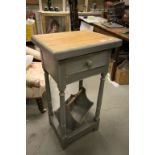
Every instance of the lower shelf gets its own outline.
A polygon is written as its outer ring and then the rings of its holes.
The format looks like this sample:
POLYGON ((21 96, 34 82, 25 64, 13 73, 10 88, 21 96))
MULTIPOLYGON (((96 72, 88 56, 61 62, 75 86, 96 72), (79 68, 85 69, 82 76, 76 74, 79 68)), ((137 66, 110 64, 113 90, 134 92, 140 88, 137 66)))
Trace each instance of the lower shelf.
POLYGON ((98 129, 99 121, 100 120, 97 121, 93 118, 95 117, 93 113, 90 112, 90 108, 92 107, 93 103, 88 99, 86 95, 86 91, 84 87, 81 87, 78 93, 70 96, 66 101, 65 104, 66 122, 66 135, 63 134, 65 133, 61 130, 63 130, 60 125, 60 114, 61 116, 60 110, 62 109, 58 108, 59 109, 54 112, 53 116, 49 116, 50 122, 58 137, 62 146, 62 148, 66 148, 69 144, 78 139, 82 136, 90 132, 91 131, 96 130, 98 129))
POLYGON ((55 132, 58 137, 62 147, 64 149, 71 143, 77 140, 81 137, 91 132, 92 131, 94 131, 98 129, 99 125, 99 120, 97 121, 94 120, 92 116, 92 118, 91 120, 89 116, 89 120, 82 123, 80 127, 79 127, 74 130, 67 129, 67 133, 66 136, 63 136, 61 133, 61 129, 57 119, 55 115, 50 118, 51 120, 51 125, 53 128, 55 132))

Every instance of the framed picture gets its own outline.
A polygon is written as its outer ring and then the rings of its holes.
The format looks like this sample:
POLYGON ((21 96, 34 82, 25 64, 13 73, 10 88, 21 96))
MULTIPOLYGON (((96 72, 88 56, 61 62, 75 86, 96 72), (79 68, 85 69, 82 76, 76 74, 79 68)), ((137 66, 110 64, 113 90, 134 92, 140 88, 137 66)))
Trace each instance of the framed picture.
POLYGON ((46 25, 46 33, 51 33, 62 32, 66 31, 65 18, 61 17, 57 17, 47 16, 45 17, 46 25))
POLYGON ((40 13, 41 17, 42 33, 51 33, 62 32, 69 31, 71 30, 70 25, 70 18, 69 13, 61 12, 55 12, 41 11, 40 13))

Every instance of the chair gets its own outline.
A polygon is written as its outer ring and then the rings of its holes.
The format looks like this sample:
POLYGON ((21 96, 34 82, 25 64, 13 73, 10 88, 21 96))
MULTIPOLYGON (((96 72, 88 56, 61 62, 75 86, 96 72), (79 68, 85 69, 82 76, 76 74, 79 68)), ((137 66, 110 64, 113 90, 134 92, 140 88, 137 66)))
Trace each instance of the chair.
POLYGON ((26 47, 26 53, 27 55, 31 55, 35 58, 34 59, 38 61, 39 62, 34 62, 34 61, 27 67, 26 72, 26 99, 35 99, 37 103, 39 111, 42 113, 43 113, 47 110, 44 108, 43 95, 44 97, 45 87, 44 72, 42 68, 42 65, 40 61, 41 59, 40 52, 32 49, 28 47, 26 47))

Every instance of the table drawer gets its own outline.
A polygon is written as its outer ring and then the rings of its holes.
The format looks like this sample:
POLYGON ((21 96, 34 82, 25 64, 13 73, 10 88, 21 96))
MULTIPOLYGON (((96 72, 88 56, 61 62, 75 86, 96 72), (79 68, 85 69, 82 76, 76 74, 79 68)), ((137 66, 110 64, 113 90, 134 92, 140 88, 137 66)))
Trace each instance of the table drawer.
POLYGON ((82 56, 77 57, 75 58, 71 58, 67 60, 66 59, 64 64, 63 62, 64 67, 65 75, 70 75, 79 73, 84 71, 88 71, 99 67, 105 66, 107 63, 108 65, 109 57, 110 52, 108 51, 101 51, 103 52, 92 53, 94 54, 89 54, 82 56))

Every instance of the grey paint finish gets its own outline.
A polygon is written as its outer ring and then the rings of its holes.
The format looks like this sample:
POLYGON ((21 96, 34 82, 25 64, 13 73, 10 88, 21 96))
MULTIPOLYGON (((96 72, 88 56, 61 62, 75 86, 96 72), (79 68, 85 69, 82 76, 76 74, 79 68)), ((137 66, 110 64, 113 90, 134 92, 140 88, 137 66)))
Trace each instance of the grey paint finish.
MULTIPOLYGON (((70 143, 91 131, 98 129, 99 119, 93 119, 85 124, 86 125, 83 124, 75 130, 73 131, 69 134, 67 134, 66 129, 66 118, 65 99, 65 93, 64 91, 67 83, 68 83, 83 79, 83 78, 94 75, 98 73, 101 73, 105 75, 107 71, 107 67, 110 55, 108 54, 110 51, 100 51, 97 53, 85 55, 82 58, 81 56, 76 59, 77 58, 66 59, 68 60, 62 61, 57 63, 59 67, 57 74, 58 76, 57 82, 60 93, 60 131, 62 132, 59 132, 54 121, 52 121, 52 116, 50 116, 50 122, 54 128, 56 133, 58 136, 60 141, 63 148, 66 148, 70 143), (85 60, 87 61, 88 57, 90 61, 90 57, 92 62, 92 67, 85 67, 85 60), (70 77, 70 81, 68 77, 68 82, 66 79, 66 75, 70 77), (73 70, 71 69, 69 63, 75 69, 73 70), (80 63, 84 65, 81 65, 77 66, 77 64, 81 64, 80 63)), ((103 84, 104 84, 101 80, 101 84, 98 98, 99 101, 96 108, 97 108, 96 118, 99 118, 99 112, 101 107, 103 90, 103 84)), ((46 85, 50 85, 49 84, 46 80, 46 85)), ((45 70, 45 74, 46 72, 46 66, 44 66, 45 70)), ((44 61, 46 60, 43 60, 43 64, 45 64, 44 61)), ((41 53, 44 55, 44 52, 41 53)))
POLYGON ((102 103, 102 98, 103 90, 104 86, 105 74, 102 73, 101 76, 99 90, 98 95, 97 106, 95 116, 95 120, 98 121, 99 121, 100 112, 102 103))
MULTIPOLYGON (((99 43, 81 48, 75 49, 69 49, 68 51, 58 52, 56 53, 52 52, 52 49, 45 48, 43 44, 35 39, 33 36, 33 41, 41 48, 43 67, 45 71, 45 75, 46 83, 46 91, 47 95, 48 99, 48 103, 52 102, 50 97, 48 95, 50 93, 49 84, 48 73, 54 78, 57 83, 60 93, 59 92, 60 98, 60 111, 59 115, 60 121, 58 126, 55 120, 55 116, 49 116, 50 122, 59 138, 60 141, 63 148, 65 148, 72 142, 91 131, 98 129, 99 121, 99 116, 102 102, 103 88, 104 86, 103 75, 106 75, 111 51, 112 49, 121 45, 121 40, 111 41, 104 41, 104 43, 99 43), (65 95, 65 91, 66 85, 72 82, 78 81, 90 76, 96 75, 97 74, 101 74, 101 81, 100 85, 99 90, 98 100, 96 108, 96 115, 92 117, 89 121, 87 120, 77 128, 68 133, 66 127, 66 116, 65 95)), ((49 108, 52 110, 50 105, 48 104, 49 108)))
MULTIPOLYGON (((54 131, 49 124, 48 120, 48 116, 47 112, 41 115, 36 107, 36 103, 34 102, 27 104, 26 109, 26 133, 27 131, 26 138, 26 149, 27 155, 129 155, 129 141, 128 137, 129 119, 129 111, 128 107, 129 101, 129 85, 120 85, 119 87, 115 87, 106 79, 104 89, 103 105, 101 108, 100 119, 100 123, 99 130, 95 132, 90 133, 70 145, 67 149, 63 150, 62 149, 57 138, 54 131)), ((98 88, 101 76, 97 75, 84 80, 84 87, 88 89, 87 93, 89 98, 94 102, 96 101, 96 95, 98 91, 98 88)), ((76 92, 78 89, 78 82, 67 85, 66 92, 76 92)), ((95 107, 90 110, 93 112, 95 107)), ((56 88, 52 88, 56 91, 58 93, 56 88)))

